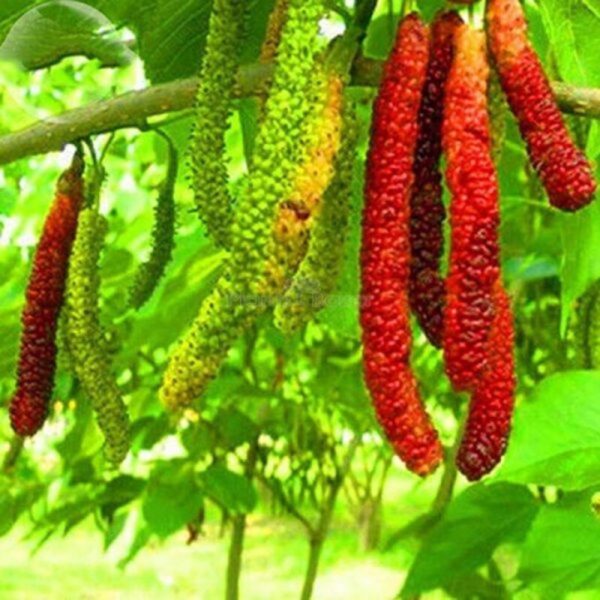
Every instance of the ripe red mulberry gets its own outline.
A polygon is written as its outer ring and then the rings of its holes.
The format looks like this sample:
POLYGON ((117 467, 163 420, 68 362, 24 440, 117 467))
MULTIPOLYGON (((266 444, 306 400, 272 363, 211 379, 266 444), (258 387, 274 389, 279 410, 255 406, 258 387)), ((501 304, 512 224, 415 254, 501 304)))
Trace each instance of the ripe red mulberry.
POLYGON ((484 34, 463 25, 456 36, 456 55, 446 88, 446 101, 443 129, 443 143, 447 159, 447 182, 452 195, 450 217, 452 231, 449 272, 447 280, 447 301, 444 319, 444 349, 447 373, 456 390, 473 390, 486 361, 487 341, 494 315, 492 290, 499 274, 498 228, 499 224, 498 185, 493 161, 487 107, 487 84, 489 69, 486 58, 484 34))
POLYGON ((513 412, 516 381, 513 351, 514 338, 513 321, 509 298, 499 281, 496 286, 494 295, 496 315, 488 343, 488 363, 472 397, 465 431, 457 457, 457 467, 470 480, 477 480, 492 470, 498 463, 506 450, 513 412))
POLYGON ((411 333, 409 315, 408 289, 410 270, 410 239, 409 230, 411 186, 414 180, 413 161, 418 132, 417 120, 429 53, 429 36, 426 26, 412 13, 402 21, 399 27, 395 46, 385 68, 383 81, 375 104, 366 178, 366 202, 363 216, 361 321, 363 332, 365 380, 372 396, 378 419, 395 450, 411 471, 424 476, 434 470, 442 458, 442 445, 420 399, 416 380, 410 368, 411 333))
POLYGON ((17 374, 17 387, 10 406, 11 423, 15 432, 22 436, 31 436, 41 428, 46 418, 53 389, 56 364, 56 335, 58 318, 63 304, 69 258, 76 231, 79 211, 83 202, 83 162, 80 156, 76 155, 70 168, 63 173, 58 183, 55 198, 45 222, 42 234, 36 252, 26 294, 26 303, 22 316, 23 328, 17 374))
POLYGON ((527 144, 530 159, 548 193, 550 204, 565 211, 576 211, 589 203, 595 194, 596 186, 590 165, 583 153, 573 143, 553 96, 552 90, 539 59, 527 38, 527 25, 519 0, 490 0, 487 14, 491 50, 495 60, 502 85, 511 108, 517 119, 521 133, 527 144))
POLYGON ((443 251, 445 210, 442 200, 442 178, 439 168, 441 153, 441 133, 446 80, 452 63, 454 52, 453 36, 463 20, 454 11, 440 14, 433 22, 431 34, 431 50, 419 116, 419 132, 413 170, 415 175, 414 186, 411 201, 410 241, 411 247, 410 303, 423 331, 433 345, 442 347, 443 313, 445 302, 445 284, 440 272, 440 261, 443 251))

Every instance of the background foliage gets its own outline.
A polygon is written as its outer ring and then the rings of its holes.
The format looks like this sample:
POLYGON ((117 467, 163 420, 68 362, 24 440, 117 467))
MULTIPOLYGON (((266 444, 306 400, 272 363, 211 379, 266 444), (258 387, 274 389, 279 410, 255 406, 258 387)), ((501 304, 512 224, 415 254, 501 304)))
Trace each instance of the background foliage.
MULTIPOLYGON (((362 142, 354 182, 352 231, 339 290, 317 321, 291 339, 284 339, 266 318, 235 347, 224 370, 200 405, 175 423, 159 407, 156 393, 170 345, 182 334, 218 275, 222 256, 205 238, 194 210, 184 167, 177 185, 178 235, 174 260, 152 301, 138 313, 127 308, 127 290, 137 264, 147 255, 153 203, 166 169, 167 148, 152 130, 118 131, 105 161, 108 175, 101 207, 111 224, 102 266, 102 306, 118 375, 134 420, 133 451, 120 472, 108 471, 99 451, 102 441, 85 399, 62 358, 52 416, 42 434, 27 444, 15 465, 0 474, 0 534, 7 536, 0 569, 2 594, 61 597, 86 585, 91 597, 101 597, 109 577, 119 591, 139 592, 155 582, 154 566, 164 587, 183 595, 210 598, 222 593, 227 566, 234 571, 240 533, 248 529, 243 597, 294 597, 300 592, 306 552, 314 564, 329 533, 323 556, 324 577, 315 590, 318 597, 363 597, 380 584, 377 597, 392 597, 402 585, 405 597, 508 598, 594 597, 600 585, 600 522, 592 507, 600 483, 600 373, 579 369, 572 325, 576 300, 600 274, 600 203, 572 216, 551 211, 527 164, 524 149, 511 119, 501 164, 503 264, 516 315, 519 395, 511 447, 500 469, 487 481, 469 486, 455 479, 452 465, 425 483, 407 474, 380 439, 362 382, 357 314, 359 227, 363 164, 373 90, 352 89, 361 104, 362 142), (64 563, 42 550, 25 572, 26 554, 44 545, 67 556, 64 563), (92 548, 97 558, 92 571, 73 569, 92 548), (111 563, 129 570, 116 576, 99 555, 108 549, 111 563)), ((211 4, 208 0, 111 0, 71 1, 4 0, 0 6, 0 134, 66 110, 144 86, 197 73, 211 4)), ((32 253, 58 175, 70 159, 68 152, 20 160, 0 171, 0 397, 6 404, 12 391, 24 290, 32 253)), ((577 85, 600 87, 600 2, 596 0, 528 0, 532 40, 555 78, 577 85)), ((465 402, 449 390, 439 356, 416 330, 415 367, 446 443, 450 445, 465 402)), ((234 185, 244 176, 246 151, 256 130, 251 99, 239 100, 229 139, 234 185)), ((382 59, 388 52, 401 3, 380 1, 364 45, 367 55, 382 59)), ((256 59, 272 1, 251 0, 251 34, 243 43, 245 62, 256 59)), ((600 155, 599 122, 572 118, 570 124, 592 161, 600 155)), ((191 125, 190 113, 162 124, 184 155, 191 125)), ((11 436, 5 409, 0 424, 0 447, 8 453, 11 436)), ((430 17, 443 3, 419 0, 424 15, 430 17)), ((343 19, 333 15, 324 32, 340 31, 343 19)))

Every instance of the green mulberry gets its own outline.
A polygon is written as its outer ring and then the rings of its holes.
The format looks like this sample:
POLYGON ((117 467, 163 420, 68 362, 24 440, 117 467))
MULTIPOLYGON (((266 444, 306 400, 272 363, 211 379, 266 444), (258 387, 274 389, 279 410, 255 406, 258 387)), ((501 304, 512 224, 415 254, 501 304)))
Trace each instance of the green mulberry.
POLYGON ((169 161, 166 179, 161 187, 154 211, 155 215, 155 221, 152 233, 152 249, 148 260, 140 265, 134 277, 134 281, 130 291, 130 303, 132 307, 138 309, 146 303, 156 288, 172 256, 174 245, 176 210, 174 195, 178 169, 178 163, 177 152, 173 146, 169 144, 169 161))
POLYGON ((99 290, 100 280, 98 270, 98 263, 107 229, 107 221, 92 208, 86 208, 81 213, 69 269, 66 304, 67 341, 75 372, 92 404, 97 416, 99 426, 106 439, 105 453, 108 460, 118 465, 125 457, 129 449, 130 437, 128 414, 119 389, 112 372, 106 338, 99 318, 99 290))
POLYGON ((190 404, 216 375, 232 344, 239 335, 262 311, 268 301, 264 293, 264 272, 272 250, 271 240, 278 207, 283 199, 288 198, 293 185, 293 175, 303 156, 302 125, 311 111, 311 92, 317 55, 320 47, 318 23, 324 11, 322 0, 291 0, 287 18, 278 52, 272 86, 265 108, 265 115, 257 138, 252 171, 246 188, 240 197, 231 229, 230 251, 224 267, 224 273, 202 305, 198 316, 172 355, 160 391, 161 400, 169 409, 176 409, 190 404))
POLYGON ((351 193, 354 162, 358 135, 355 107, 349 103, 344 110, 341 148, 337 157, 335 175, 324 196, 322 208, 316 219, 311 232, 308 251, 290 287, 275 309, 275 323, 283 332, 290 333, 296 331, 306 324, 326 303, 329 296, 334 289, 342 267, 351 206, 351 193))
POLYGON ((200 73, 200 83, 198 88, 195 124, 190 145, 190 158, 196 206, 208 233, 219 247, 228 247, 231 222, 233 218, 233 201, 228 186, 228 174, 225 138, 232 109, 233 93, 239 61, 239 50, 244 30, 246 1, 242 0, 215 0, 210 20, 205 52, 200 73))

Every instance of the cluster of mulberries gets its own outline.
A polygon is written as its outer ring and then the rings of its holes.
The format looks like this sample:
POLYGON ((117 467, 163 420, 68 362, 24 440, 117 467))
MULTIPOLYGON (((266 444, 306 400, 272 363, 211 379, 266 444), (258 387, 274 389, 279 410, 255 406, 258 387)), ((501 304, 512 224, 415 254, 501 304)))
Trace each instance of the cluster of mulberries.
POLYGON ((527 26, 520 0, 489 0, 487 16, 490 46, 501 83, 511 108, 517 119, 521 133, 526 142, 532 164, 538 173, 553 206, 566 211, 575 211, 588 204, 594 197, 596 185, 590 164, 571 139, 553 95, 552 90, 539 59, 527 38, 527 26))
POLYGON ((66 320, 67 344, 73 368, 96 413, 98 424, 105 437, 105 456, 111 463, 118 464, 125 458, 130 446, 130 429, 127 411, 118 386, 112 373, 106 336, 100 322, 99 309, 99 281, 98 264, 107 228, 106 220, 94 208, 88 207, 81 212, 69 270, 66 304, 66 320))
POLYGON ((26 293, 26 302, 22 315, 23 327, 17 373, 17 387, 10 406, 10 414, 12 426, 16 433, 22 436, 31 436, 41 428, 47 416, 54 383, 57 350, 56 341, 57 324, 63 304, 69 259, 77 228, 78 216, 83 203, 83 162, 80 156, 76 155, 70 168, 63 173, 58 182, 55 198, 44 224, 43 232, 37 247, 26 293))
POLYGON ((499 192, 494 162, 488 101, 488 67, 485 34, 463 23, 456 13, 448 12, 436 16, 429 39, 427 29, 413 13, 400 22, 396 46, 387 62, 379 95, 375 104, 368 164, 363 222, 361 323, 363 330, 365 380, 384 431, 409 469, 423 476, 433 471, 443 456, 436 432, 419 397, 417 382, 410 368, 411 334, 408 302, 432 344, 443 346, 446 371, 455 389, 472 393, 469 413, 456 465, 472 481, 491 471, 501 458, 507 445, 515 394, 512 315, 509 298, 501 283, 498 234, 499 224, 499 192), (442 149, 446 159, 446 179, 451 196, 450 209, 451 243, 447 278, 440 273, 444 216, 440 168, 442 149))
POLYGON ((414 157, 418 135, 418 117, 427 70, 430 43, 428 29, 414 13, 400 23, 394 48, 385 66, 382 83, 374 107, 371 138, 367 167, 361 255, 361 321, 363 336, 365 381, 372 397, 376 413, 385 433, 399 456, 413 472, 422 475, 432 472, 442 460, 443 452, 438 436, 422 403, 415 378, 410 366, 411 340, 408 291, 410 275, 410 214, 411 190, 414 180, 414 157))
POLYGON ((305 153, 301 143, 303 126, 312 111, 311 95, 319 48, 318 25, 324 11, 322 0, 291 0, 277 53, 274 75, 255 147, 250 178, 238 201, 234 218, 230 228, 230 250, 221 279, 203 303, 198 316, 171 356, 160 392, 161 401, 170 409, 176 409, 190 404, 216 375, 232 344, 247 325, 252 322, 270 300, 265 297, 265 271, 272 252, 272 238, 281 203, 291 196, 297 167, 305 153))
POLYGON ((193 175, 193 186, 197 208, 208 233, 217 245, 227 248, 233 214, 233 201, 228 188, 228 169, 226 159, 225 137, 232 108, 232 101, 241 43, 245 26, 246 1, 242 0, 214 0, 198 87, 195 122, 190 147, 191 168, 193 175))

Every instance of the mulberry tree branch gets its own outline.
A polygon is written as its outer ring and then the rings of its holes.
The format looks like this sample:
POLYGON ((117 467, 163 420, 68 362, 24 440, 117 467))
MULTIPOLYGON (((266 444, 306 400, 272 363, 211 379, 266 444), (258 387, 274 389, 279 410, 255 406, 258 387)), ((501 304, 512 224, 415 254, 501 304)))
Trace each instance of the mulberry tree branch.
MULTIPOLYGON (((193 106, 198 82, 196 78, 188 78, 154 86, 138 91, 129 92, 111 99, 97 102, 39 121, 24 129, 0 136, 0 166, 26 157, 61 150, 65 145, 86 137, 128 128, 143 127, 149 118, 185 110, 193 106)), ((600 89, 574 87, 560 82, 553 82, 553 89, 562 112, 600 119, 600 89)), ((270 65, 245 65, 238 73, 237 97, 247 97, 260 90, 271 72, 270 65)), ((381 77, 382 62, 359 57, 354 64, 352 85, 371 87, 378 85, 381 77)))

